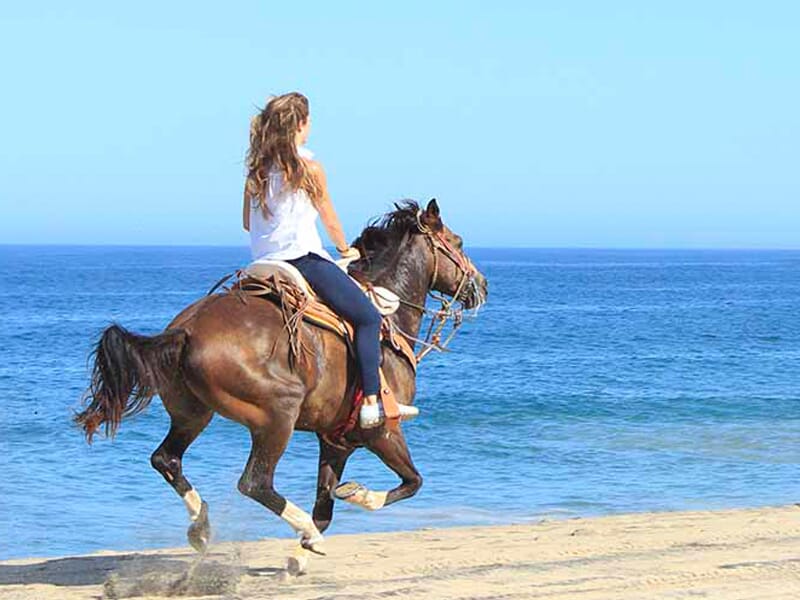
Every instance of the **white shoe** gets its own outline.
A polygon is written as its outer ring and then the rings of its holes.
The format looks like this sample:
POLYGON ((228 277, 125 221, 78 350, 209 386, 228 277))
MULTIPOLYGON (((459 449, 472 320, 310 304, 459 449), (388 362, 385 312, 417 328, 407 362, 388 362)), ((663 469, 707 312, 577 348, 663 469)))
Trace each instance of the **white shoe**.
MULTIPOLYGON (((362 429, 367 429, 377 427, 385 419, 385 412, 381 403, 376 404, 363 404, 360 410, 359 417, 359 422, 362 429)), ((400 419, 404 421, 412 419, 419 415, 419 409, 413 406, 398 404, 398 407, 400 419)))
POLYGON ((419 409, 413 406, 398 404, 398 406, 401 420, 409 420, 414 418, 419 415, 419 409))
POLYGON ((382 418, 381 411, 378 404, 368 404, 364 403, 360 408, 359 417, 359 423, 362 429, 367 429, 376 427, 381 424, 382 418))
MULTIPOLYGON (((405 405, 398 403, 398 410, 400 419, 404 421, 412 419, 419 415, 419 409, 413 406, 405 405)), ((380 405, 380 412, 381 418, 385 418, 385 413, 382 402, 380 405)))

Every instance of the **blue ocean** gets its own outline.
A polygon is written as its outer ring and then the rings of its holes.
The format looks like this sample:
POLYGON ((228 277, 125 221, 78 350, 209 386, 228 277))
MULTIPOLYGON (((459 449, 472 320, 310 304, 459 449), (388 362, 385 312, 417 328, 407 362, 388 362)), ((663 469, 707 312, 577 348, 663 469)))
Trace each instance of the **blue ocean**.
MULTIPOLYGON (((777 505, 800 501, 800 251, 658 251, 475 249, 469 253, 489 281, 489 302, 452 342, 452 353, 430 355, 420 366, 418 403, 423 415, 405 426, 412 454, 426 481, 418 496, 373 514, 340 503, 330 534, 515 522, 629 512, 777 505)), ((0 559, 185 545, 186 515, 180 500, 149 464, 149 457, 166 433, 168 420, 157 399, 145 413, 123 423, 115 441, 99 439, 90 448, 70 419, 88 382, 88 355, 100 331, 113 320, 143 334, 159 332, 182 307, 201 297, 217 279, 247 261, 245 248, 177 247, 0 247, 0 559)), ((185 456, 184 471, 208 502, 216 540, 247 540, 292 534, 285 524, 235 489, 250 447, 246 429, 217 417, 185 456)), ((312 434, 298 433, 278 467, 275 487, 296 503, 310 509, 315 493, 317 442, 312 434)), ((344 475, 379 490, 395 486, 395 477, 364 450, 352 459, 344 475)))

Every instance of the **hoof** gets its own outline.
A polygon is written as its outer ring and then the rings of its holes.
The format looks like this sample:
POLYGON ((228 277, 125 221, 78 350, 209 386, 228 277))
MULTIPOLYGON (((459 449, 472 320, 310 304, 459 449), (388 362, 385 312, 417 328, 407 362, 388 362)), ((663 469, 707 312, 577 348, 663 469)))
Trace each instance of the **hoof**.
POLYGON ((385 506, 387 498, 387 492, 375 492, 356 482, 347 482, 338 486, 333 491, 333 497, 361 507, 371 511, 379 510, 385 506))
POLYGON ((187 537, 190 544, 197 552, 204 553, 207 549, 210 539, 210 526, 208 518, 208 504, 203 500, 200 513, 196 521, 194 521, 187 531, 187 537))
POLYGON ((295 577, 305 574, 305 565, 302 565, 300 559, 293 557, 289 557, 287 561, 287 565, 286 570, 289 575, 295 577))
POLYGON ((364 493, 366 490, 365 486, 357 482, 352 481, 338 485, 333 491, 332 496, 334 499, 345 500, 349 499, 358 493, 364 493))
POLYGON ((300 576, 306 574, 308 562, 308 558, 302 557, 298 557, 294 556, 288 558, 287 563, 287 570, 288 574, 294 577, 300 576))
POLYGON ((322 556, 326 556, 323 545, 323 539, 322 535, 318 535, 313 538, 304 538, 300 540, 300 544, 302 548, 309 551, 322 556))
POLYGON ((304 548, 300 545, 297 545, 291 557, 287 558, 287 573, 292 576, 299 576, 306 573, 310 559, 309 551, 304 548))

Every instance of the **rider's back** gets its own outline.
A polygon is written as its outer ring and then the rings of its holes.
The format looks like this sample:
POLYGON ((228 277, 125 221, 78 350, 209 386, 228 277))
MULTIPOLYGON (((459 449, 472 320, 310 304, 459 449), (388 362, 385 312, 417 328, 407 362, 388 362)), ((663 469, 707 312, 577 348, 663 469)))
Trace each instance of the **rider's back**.
MULTIPOLYGON (((309 253, 315 253, 326 259, 333 260, 323 247, 316 225, 318 213, 307 192, 303 188, 294 189, 285 183, 284 176, 278 168, 274 168, 270 171, 265 193, 266 212, 256 203, 250 203, 250 235, 252 259, 257 260, 287 260, 297 258, 309 253)), ((313 155, 304 148, 300 148, 300 155, 309 160, 313 155)))

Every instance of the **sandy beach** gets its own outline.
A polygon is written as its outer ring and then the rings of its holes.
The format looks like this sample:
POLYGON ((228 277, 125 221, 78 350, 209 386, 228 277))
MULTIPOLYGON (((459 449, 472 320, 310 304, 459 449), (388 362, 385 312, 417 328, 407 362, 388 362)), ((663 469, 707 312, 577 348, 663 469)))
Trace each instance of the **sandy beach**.
POLYGON ((330 536, 326 543, 328 557, 312 557, 305 575, 291 576, 286 570, 286 559, 296 545, 289 539, 269 539, 257 542, 217 544, 201 561, 187 548, 138 552, 111 552, 52 559, 13 560, 0 563, 0 599, 33 598, 47 600, 109 597, 157 597, 169 594, 212 598, 360 599, 386 597, 448 599, 531 598, 567 599, 702 598, 746 599, 800 598, 800 506, 709 512, 685 512, 627 515, 503 526, 438 529, 392 533, 330 536))

